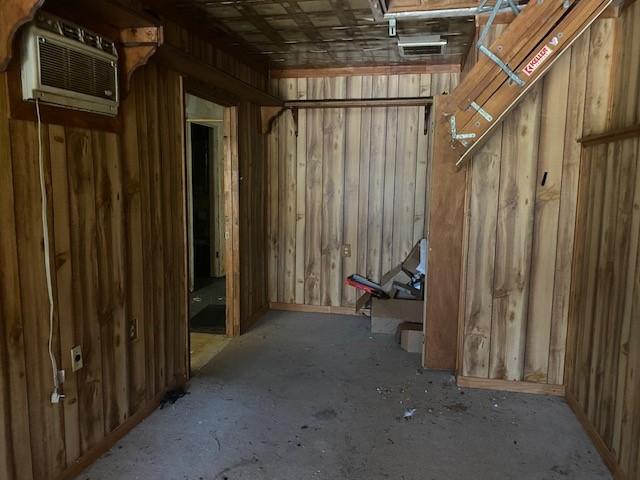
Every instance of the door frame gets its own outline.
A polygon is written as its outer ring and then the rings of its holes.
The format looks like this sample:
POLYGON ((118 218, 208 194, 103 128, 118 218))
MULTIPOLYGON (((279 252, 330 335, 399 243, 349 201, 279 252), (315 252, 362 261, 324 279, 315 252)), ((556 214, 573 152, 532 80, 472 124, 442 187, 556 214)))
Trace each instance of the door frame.
POLYGON ((240 254, 239 207, 239 162, 238 129, 238 106, 225 106, 223 126, 224 132, 224 195, 225 241, 226 307, 226 324, 227 336, 232 337, 239 336, 241 332, 240 319, 240 254))
MULTIPOLYGON (((224 107, 223 134, 223 150, 224 154, 223 169, 223 186, 225 238, 224 246, 225 250, 226 316, 226 335, 230 337, 240 336, 240 298, 239 281, 240 277, 239 224, 239 182, 238 129, 238 107, 222 100, 218 95, 207 95, 207 90, 200 85, 194 88, 186 77, 183 82, 183 96, 184 100, 183 115, 183 125, 188 126, 186 111, 186 93, 195 96, 224 107)), ((189 216, 191 189, 189 185, 192 178, 190 133, 186 133, 185 156, 186 181, 184 191, 184 197, 187 221, 185 225, 185 236, 187 240, 186 259, 187 267, 186 271, 188 290, 190 292, 192 270, 191 259, 193 247, 189 232, 189 216)), ((190 331, 189 326, 191 307, 191 301, 189 301, 186 316, 189 363, 190 365, 190 331)))

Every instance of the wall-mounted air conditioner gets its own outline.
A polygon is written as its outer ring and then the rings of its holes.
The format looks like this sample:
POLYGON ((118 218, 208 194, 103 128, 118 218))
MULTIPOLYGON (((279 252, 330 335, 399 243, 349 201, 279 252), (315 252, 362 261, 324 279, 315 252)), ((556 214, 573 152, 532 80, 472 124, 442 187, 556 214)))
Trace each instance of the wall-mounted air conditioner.
POLYGON ((119 101, 118 82, 118 57, 114 42, 67 21, 41 11, 24 32, 22 48, 22 83, 23 99, 41 102, 61 107, 86 111, 113 116, 117 115, 119 101))

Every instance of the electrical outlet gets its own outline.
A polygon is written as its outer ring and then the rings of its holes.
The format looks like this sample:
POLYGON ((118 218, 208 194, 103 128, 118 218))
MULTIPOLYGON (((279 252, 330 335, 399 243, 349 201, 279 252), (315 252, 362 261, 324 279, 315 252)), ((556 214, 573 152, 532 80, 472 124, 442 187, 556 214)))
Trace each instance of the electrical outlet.
POLYGON ((346 258, 351 257, 351 245, 349 244, 344 244, 342 247, 342 256, 346 258))
POLYGON ((83 359, 82 350, 81 346, 75 346, 71 351, 72 372, 75 372, 83 368, 83 359))
POLYGON ((128 331, 130 341, 134 341, 138 339, 138 323, 137 319, 131 319, 129 323, 129 333, 128 331))

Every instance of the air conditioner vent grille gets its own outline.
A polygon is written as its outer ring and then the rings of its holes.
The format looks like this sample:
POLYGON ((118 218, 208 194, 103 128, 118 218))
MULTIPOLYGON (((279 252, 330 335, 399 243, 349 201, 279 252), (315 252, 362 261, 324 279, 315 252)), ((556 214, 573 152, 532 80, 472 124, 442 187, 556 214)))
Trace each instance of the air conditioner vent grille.
POLYGON ((116 80, 113 67, 109 62, 42 39, 39 43, 39 50, 41 65, 41 83, 46 86, 68 90, 108 100, 116 100, 116 80))
POLYGON ((405 56, 436 55, 439 55, 443 53, 443 49, 442 46, 437 45, 435 46, 406 46, 402 47, 402 54, 405 56))

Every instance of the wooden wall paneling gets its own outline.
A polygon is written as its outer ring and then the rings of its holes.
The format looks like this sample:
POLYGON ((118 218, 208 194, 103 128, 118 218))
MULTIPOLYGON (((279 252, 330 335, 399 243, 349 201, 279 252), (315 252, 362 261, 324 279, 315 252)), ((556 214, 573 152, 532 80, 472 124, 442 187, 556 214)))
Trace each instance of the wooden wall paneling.
MULTIPOLYGON (((296 228, 295 239, 295 303, 300 304, 304 304, 305 294, 305 250, 306 228, 306 178, 307 170, 306 166, 307 158, 307 111, 303 109, 298 111, 298 133, 296 141, 296 156, 295 161, 296 167, 296 211, 295 222, 296 228)), ((307 80, 303 78, 296 81, 296 98, 303 100, 307 99, 307 80)))
MULTIPOLYGON (((623 439, 626 433, 625 428, 628 422, 630 412, 625 403, 626 395, 630 384, 628 374, 634 370, 634 364, 630 361, 629 350, 624 347, 630 344, 633 325, 632 317, 635 301, 637 297, 635 280, 640 268, 640 208, 636 208, 640 203, 640 165, 636 162, 634 189, 634 197, 631 203, 634 209, 631 217, 630 226, 628 265, 624 298, 619 346, 618 371, 617 375, 616 388, 615 408, 613 416, 613 433, 611 441, 611 447, 613 451, 623 453, 625 446, 623 439)), ((637 140, 633 142, 625 142, 626 147, 634 149, 636 158, 640 160, 640 144, 637 140)))
POLYGON ((145 370, 146 386, 146 401, 150 401, 159 390, 156 380, 156 363, 157 351, 155 343, 155 336, 156 324, 155 317, 153 268, 154 254, 152 247, 153 238, 152 225, 152 188, 151 149, 149 142, 151 136, 147 134, 147 120, 148 116, 147 109, 148 98, 146 88, 140 88, 147 83, 147 72, 150 67, 146 68, 133 77, 134 86, 131 90, 135 93, 136 113, 137 121, 136 135, 139 140, 137 156, 140 172, 141 207, 142 211, 141 225, 142 235, 140 239, 142 246, 143 290, 145 296, 144 307, 144 321, 140 327, 144 333, 144 346, 146 354, 145 370))
POLYGON ((241 261, 240 256, 241 252, 240 235, 240 178, 239 123, 239 108, 235 107, 228 110, 229 117, 226 119, 229 126, 229 135, 230 161, 231 163, 230 168, 231 216, 231 237, 233 240, 233 262, 232 267, 229 271, 233 271, 233 284, 230 295, 229 295, 233 304, 233 329, 234 335, 240 334, 242 326, 241 295, 241 261))
POLYGON ((0 204, 4 206, 0 211, 0 296, 0 315, 3 320, 0 334, 2 345, 0 350, 4 364, 0 378, 3 389, 0 399, 3 411, 0 420, 2 438, 0 444, 3 454, 0 461, 0 472, 11 478, 18 480, 29 480, 33 478, 32 458, 31 449, 27 447, 31 444, 29 410, 23 406, 28 405, 28 389, 26 373, 26 350, 24 334, 24 319, 21 303, 17 240, 16 235, 16 216, 10 128, 8 118, 8 103, 6 85, 6 75, 0 73, 0 204))
POLYGON ((144 403, 146 390, 145 311, 144 253, 142 219, 143 213, 142 204, 141 169, 139 155, 139 144, 137 132, 138 122, 136 104, 141 74, 133 77, 130 91, 122 106, 123 111, 122 158, 123 191, 126 240, 125 296, 126 301, 127 327, 135 326, 136 338, 132 339, 127 337, 129 380, 129 414, 135 414, 144 403))
POLYGON ((164 300, 165 280, 165 253, 163 229, 163 205, 161 151, 159 128, 159 109, 158 66, 152 62, 145 70, 146 82, 146 106, 148 135, 149 189, 151 209, 151 236, 147 237, 148 247, 152 253, 152 289, 154 336, 153 334, 156 356, 155 369, 156 393, 164 389, 166 382, 164 360, 162 354, 165 350, 165 304, 164 300))
MULTIPOLYGON (((286 141, 288 129, 288 122, 291 122, 289 113, 285 111, 283 115, 277 121, 279 143, 278 154, 278 203, 279 207, 278 226, 279 231, 278 254, 278 265, 277 269, 278 273, 277 294, 278 301, 284 303, 285 291, 285 270, 287 262, 287 227, 290 212, 286 210, 287 198, 287 177, 286 179, 288 152, 287 147, 290 143, 286 141)), ((281 98, 285 98, 288 93, 286 79, 281 79, 278 85, 278 94, 281 98)))
POLYGON ((489 377, 492 320, 496 246, 496 235, 501 163, 502 127, 499 127, 489 140, 474 157, 470 167, 471 187, 469 210, 468 256, 465 271, 467 278, 465 287, 466 297, 466 305, 461 373, 465 376, 478 377, 489 377))
MULTIPOLYGON (((28 392, 29 428, 32 439, 45 438, 49 441, 44 446, 33 440, 30 445, 32 457, 34 478, 44 478, 61 472, 65 465, 62 404, 52 405, 50 401, 53 382, 49 356, 47 349, 49 330, 49 303, 47 295, 42 245, 44 233, 42 227, 38 158, 38 134, 36 126, 30 122, 12 121, 11 126, 11 148, 13 159, 13 173, 15 205, 20 208, 16 218, 17 253, 20 283, 20 297, 24 322, 24 336, 31 341, 25 342, 26 364, 30 366, 27 375, 28 392)), ((53 350, 59 355, 57 329, 53 339, 53 350)), ((47 167, 49 160, 45 149, 43 163, 47 167)), ((42 137, 44 142, 49 141, 45 130, 42 137)), ((50 219, 52 218, 51 203, 49 202, 50 219)), ((47 177, 48 188, 50 179, 47 172, 47 177)))
MULTIPOLYGON (((279 177, 279 128, 274 128, 272 133, 268 138, 268 165, 269 179, 268 190, 269 236, 268 241, 269 287, 269 302, 278 302, 279 255, 279 177)), ((277 92, 279 80, 272 80, 272 91, 277 92)))
MULTIPOLYGON (((371 116, 371 128, 369 160, 368 195, 367 256, 368 255, 366 276, 378 282, 384 272, 381 272, 382 258, 383 219, 385 170, 387 126, 387 108, 373 108, 371 116)), ((385 76, 381 76, 373 78, 372 91, 372 98, 378 98, 388 97, 388 90, 389 78, 385 76)))
MULTIPOLYGON (((358 235, 358 213, 360 178, 360 153, 362 146, 360 137, 363 113, 361 108, 353 108, 346 111, 345 139, 346 137, 345 156, 343 229, 343 243, 349 246, 351 252, 349 256, 345 256, 342 261, 342 267, 343 277, 357 273, 357 260, 359 252, 358 235)), ((346 94, 348 98, 362 98, 363 76, 352 76, 347 78, 346 94)), ((354 305, 357 298, 357 290, 344 284, 342 290, 342 305, 354 305)))
MULTIPOLYGON (((589 373, 591 368, 590 359, 590 354, 592 342, 592 329, 594 322, 593 314, 595 307, 595 298, 598 273, 595 268, 583 273, 585 278, 581 287, 581 310, 579 314, 582 320, 579 324, 577 335, 577 356, 579 360, 576 366, 576 381, 573 392, 580 405, 586 406, 588 398, 588 382, 590 377, 589 373)), ((588 189, 589 195, 587 200, 588 204, 587 208, 585 249, 588 265, 596 265, 599 253, 601 237, 598 230, 594 225, 600 225, 603 217, 604 188, 606 172, 606 163, 595 161, 598 157, 606 156, 607 145, 592 150, 589 156, 582 160, 589 164, 588 177, 589 184, 588 189)))
MULTIPOLYGON (((415 198, 418 190, 423 191, 424 187, 418 187, 416 174, 417 160, 418 136, 423 134, 419 129, 419 122, 420 108, 414 107, 400 107, 398 113, 398 148, 396 162, 396 168, 394 208, 395 215, 393 220, 394 230, 393 245, 394 265, 402 262, 414 245, 414 218, 415 198)), ((403 95, 418 96, 420 87, 420 78, 417 74, 401 77, 399 90, 403 95)), ((419 176, 424 180, 426 176, 419 176)))
MULTIPOLYGON (((344 166, 345 156, 345 109, 333 109, 325 113, 324 120, 324 134, 322 184, 322 225, 321 245, 322 257, 321 270, 322 274, 321 291, 321 298, 324 305, 341 306, 342 280, 342 260, 341 251, 343 235, 344 166)), ((327 98, 344 98, 346 93, 346 78, 341 77, 325 79, 325 94, 327 98)))
MULTIPOLYGON (((185 369, 188 356, 185 349, 187 341, 189 316, 187 306, 190 300, 187 287, 184 282, 187 272, 184 261, 187 255, 185 222, 186 198, 185 171, 186 167, 184 137, 185 119, 182 77, 175 72, 166 71, 165 95, 172 101, 166 102, 166 107, 169 129, 172 133, 168 138, 168 154, 166 159, 167 169, 173 180, 169 182, 168 195, 170 202, 170 210, 165 217, 171 248, 171 276, 172 282, 170 288, 171 307, 167 330, 168 347, 170 351, 166 353, 168 387, 186 380, 185 369)), ((215 158, 215 151, 210 154, 215 158)), ((210 191, 215 195, 215 188, 210 191)))
POLYGON ((459 292, 462 272, 463 228, 464 204, 467 169, 460 169, 452 162, 450 145, 445 137, 436 134, 448 125, 444 115, 448 100, 446 96, 434 96, 433 116, 434 120, 434 140, 432 148, 432 177, 438 180, 431 183, 429 194, 430 211, 429 220, 429 235, 430 253, 428 261, 429 279, 438 278, 438 283, 427 281, 424 315, 425 346, 423 352, 423 365, 428 368, 445 369, 452 369, 456 367, 457 355, 456 348, 458 341, 459 292))
MULTIPOLYGON (((416 129, 417 141, 416 160, 415 158, 416 170, 416 186, 414 198, 413 213, 413 227, 412 246, 421 239, 425 238, 425 218, 427 214, 427 205, 426 198, 428 190, 428 184, 430 164, 429 159, 429 126, 425 124, 426 118, 425 113, 425 109, 430 109, 431 106, 418 107, 416 112, 418 123, 416 129)), ((422 83, 425 77, 421 75, 418 79, 418 94, 421 95, 425 87, 422 83)))
MULTIPOLYGON (((323 206, 324 202, 322 195, 323 190, 324 124, 325 111, 319 109, 307 111, 307 136, 308 140, 307 153, 307 171, 306 184, 307 188, 306 205, 305 270, 306 277, 305 284, 305 304, 314 305, 321 305, 321 284, 323 283, 321 262, 321 246, 323 206)), ((308 95, 311 100, 325 97, 325 85, 322 78, 308 79, 308 95)))
POLYGON ((605 131, 609 123, 613 106, 612 97, 613 76, 611 71, 614 71, 615 19, 603 19, 593 24, 590 30, 590 51, 589 68, 587 74, 587 85, 586 98, 589 99, 585 104, 584 122, 582 136, 605 131))
POLYGON ((575 141, 582 130, 586 89, 586 80, 589 61, 589 32, 586 32, 565 55, 570 58, 570 77, 568 91, 563 156, 563 160, 556 253, 553 301, 551 316, 547 381, 552 384, 564 384, 565 360, 571 357, 567 337, 572 267, 578 198, 578 184, 582 147, 575 141))
POLYGON ((81 287, 74 291, 74 311, 80 320, 76 324, 76 344, 82 346, 84 367, 77 372, 81 443, 81 452, 85 452, 96 444, 104 435, 104 414, 102 396, 103 391, 101 362, 102 358, 101 335, 98 317, 98 257, 96 231, 95 176, 92 155, 91 135, 89 131, 77 129, 66 129, 67 157, 75 161, 68 162, 69 168, 68 175, 71 192, 70 199, 72 270, 73 276, 81 287))
POLYGON ((566 114, 571 58, 568 54, 560 59, 545 78, 542 88, 542 100, 534 209, 534 221, 531 263, 531 274, 527 317, 524 377, 526 381, 538 383, 547 383, 553 300, 555 288, 554 284, 559 222, 561 184, 563 176, 564 142, 566 122, 566 114))
POLYGON ((571 348, 572 360, 567 362, 567 378, 572 401, 611 464, 611 468, 622 478, 635 478, 638 473, 637 461, 640 450, 640 424, 637 420, 640 389, 637 380, 637 373, 640 366, 640 344, 634 336, 638 322, 634 322, 638 301, 640 219, 638 208, 640 197, 640 154, 636 138, 585 148, 580 185, 579 211, 586 210, 586 214, 578 216, 576 235, 586 240, 577 243, 570 313, 571 339, 575 338, 575 345, 571 348))
MULTIPOLYGON (((387 107, 386 139, 383 184, 384 188, 382 196, 383 210, 381 214, 382 227, 381 260, 380 274, 380 277, 397 265, 397 261, 394 256, 394 213, 396 189, 396 168, 398 147, 399 123, 399 107, 387 107)), ((388 97, 391 98, 400 96, 400 79, 398 75, 389 76, 388 83, 388 97)))
POLYGON ((530 260, 532 245, 536 166, 538 147, 539 115, 541 104, 541 92, 538 84, 517 108, 517 113, 503 127, 503 162, 501 168, 496 246, 496 260, 494 283, 494 301, 492 317, 492 340, 490 377, 495 379, 522 380, 523 376, 528 298, 530 283, 530 260))
POLYGON ((240 226, 239 222, 240 212, 239 198, 240 188, 239 181, 240 175, 238 133, 238 107, 225 108, 224 118, 225 134, 225 166, 224 170, 225 180, 225 203, 227 211, 226 220, 226 229, 229 234, 227 240, 227 250, 229 254, 227 260, 227 318, 232 320, 227 325, 227 335, 234 336, 241 334, 241 297, 240 290, 241 286, 240 255, 240 226))
MULTIPOLYGON (((174 219, 176 214, 173 197, 171 191, 174 180, 172 173, 172 164, 175 160, 171 145, 170 135, 158 135, 156 167, 158 172, 156 188, 156 194, 157 206, 160 210, 159 221, 157 226, 160 237, 159 243, 161 255, 163 277, 162 292, 162 306, 163 314, 161 318, 159 351, 165 353, 160 358, 162 384, 163 388, 170 384, 173 376, 173 357, 174 349, 172 343, 175 338, 174 334, 176 325, 176 295, 175 260, 174 255, 177 245, 173 244, 173 233, 171 229, 172 222, 164 220, 169 218, 174 219)), ((170 118, 170 102, 164 101, 153 105, 157 110, 157 126, 158 132, 173 132, 174 128, 170 118)), ((156 71, 157 86, 157 94, 156 98, 170 99, 172 91, 170 87, 171 75, 159 65, 156 71)))
MULTIPOLYGON (((173 248, 175 265, 173 266, 177 269, 175 290, 177 294, 176 305, 177 310, 174 334, 174 381, 172 386, 184 383, 188 378, 190 361, 189 344, 189 311, 190 299, 188 275, 188 246, 186 222, 187 218, 186 192, 187 190, 185 146, 186 139, 185 130, 184 84, 182 76, 172 71, 171 89, 168 93, 168 98, 172 99, 169 110, 173 125, 171 138, 174 155, 174 161, 172 167, 173 176, 175 180, 172 184, 172 193, 175 203, 175 209, 171 224, 173 229, 173 236, 175 244, 173 248)), ((224 205, 218 205, 219 210, 224 212, 224 205)), ((222 224, 219 228, 224 231, 222 224)), ((224 148, 220 147, 220 153, 224 148)))
POLYGON ((615 129, 636 124, 640 121, 640 107, 637 102, 627 100, 639 97, 640 91, 639 70, 640 72, 640 29, 638 25, 640 21, 640 6, 633 1, 626 9, 622 17, 617 23, 616 64, 617 70, 615 76, 615 88, 613 109, 615 113, 610 128, 615 129))
MULTIPOLYGON (((284 288, 281 300, 285 303, 295 303, 296 291, 296 271, 297 209, 297 157, 297 141, 293 117, 288 111, 279 123, 285 129, 285 146, 283 190, 285 200, 282 205, 285 213, 284 234, 284 263, 282 271, 284 288)), ((297 99, 297 79, 285 79, 281 81, 282 97, 289 99, 297 99)))
POLYGON ((239 189, 236 197, 238 218, 238 226, 239 250, 237 259, 240 275, 236 289, 239 300, 239 310, 240 332, 245 332, 267 307, 267 298, 265 290, 266 274, 264 267, 264 258, 267 242, 265 216, 266 201, 265 192, 266 172, 264 166, 264 158, 265 152, 260 127, 260 107, 243 101, 237 111, 237 125, 231 132, 238 146, 237 174, 233 174, 239 189))
POLYGON ((254 160, 249 137, 251 130, 251 106, 243 101, 237 110, 237 123, 233 134, 237 142, 238 158, 238 218, 239 234, 237 238, 240 281, 242 286, 239 290, 239 309, 240 331, 245 331, 246 325, 250 322, 252 313, 255 307, 254 295, 255 285, 253 273, 254 267, 254 257, 256 249, 252 247, 251 237, 254 233, 256 227, 254 213, 257 208, 253 207, 254 203, 252 199, 256 185, 255 181, 254 160))
MULTIPOLYGON (((0 373, 0 386, 2 389, 0 395, 0 474, 5 478, 15 477, 11 444, 10 407, 8 396, 9 389, 7 376, 4 368, 0 373)), ((9 363, 9 358, 6 352, 6 336, 3 328, 0 332, 0 360, 5 363, 9 363)))
POLYGON ((614 157, 608 159, 618 171, 618 186, 614 195, 613 203, 616 220, 615 227, 611 235, 611 256, 607 267, 612 271, 613 279, 610 284, 609 307, 605 315, 614 320, 606 325, 604 357, 600 363, 602 371, 609 372, 598 386, 600 397, 595 424, 607 445, 613 445, 616 426, 615 419, 617 403, 624 393, 624 389, 619 386, 620 376, 618 372, 627 368, 624 355, 620 355, 629 339, 626 335, 630 331, 626 325, 625 306, 627 302, 628 286, 632 282, 637 252, 637 245, 632 244, 634 236, 637 240, 637 232, 632 231, 633 221, 633 209, 638 163, 638 143, 636 138, 614 143, 614 157))
MULTIPOLYGON (((429 137, 424 135, 424 111, 422 107, 406 107, 406 132, 398 123, 399 107, 346 107, 342 109, 303 108, 298 113, 298 137, 286 126, 292 121, 287 111, 278 120, 278 126, 269 138, 269 238, 270 278, 278 287, 269 294, 271 304, 299 304, 321 306, 352 306, 358 292, 343 285, 345 275, 358 272, 376 279, 399 262, 426 230, 425 218, 428 214, 429 137), (302 256, 304 256, 305 288, 302 298, 298 279, 292 284, 287 265, 295 267, 291 272, 299 279, 302 256), (332 196, 336 190, 341 199, 334 215, 332 196), (350 245, 351 256, 344 256, 343 248, 350 245), (321 242, 314 246, 314 239, 319 233, 321 242), (322 185, 322 192, 315 191, 315 185, 322 185), (321 259, 319 270, 315 259, 321 259), (335 127, 338 117, 341 127, 335 127), (405 192, 407 181, 411 187, 405 192), (290 262, 283 259, 290 254, 290 262)), ((393 75, 388 77, 346 77, 283 79, 273 82, 274 88, 280 89, 284 98, 297 98, 305 94, 307 99, 348 98, 380 98, 417 95, 430 96, 431 75, 393 75), (340 85, 340 92, 334 92, 334 85, 340 85)), ((443 80, 450 85, 450 75, 443 80)))
POLYGON ((96 225, 98 269, 98 319, 100 328, 103 399, 104 409, 105 433, 109 433, 122 423, 128 414, 128 392, 126 358, 125 312, 124 303, 124 252, 122 188, 122 181, 118 139, 115 135, 99 132, 92 132, 92 154, 95 183, 96 225))
MULTIPOLYGON (((60 335, 60 347, 59 368, 68 372, 72 372, 71 349, 77 345, 74 328, 76 316, 74 311, 73 292, 74 288, 71 247, 69 197, 68 166, 66 135, 64 127, 52 125, 49 128, 49 143, 46 147, 50 150, 52 192, 51 199, 54 215, 54 247, 56 270, 56 297, 60 335)), ((67 375, 64 384, 64 420, 65 452, 67 466, 79 458, 81 453, 80 436, 80 423, 78 403, 78 384, 76 375, 67 375)))
MULTIPOLYGON (((603 215, 599 230, 599 248, 597 254, 594 305, 592 313, 594 320, 589 354, 590 370, 594 372, 603 371, 602 365, 603 357, 606 353, 609 340, 607 337, 606 326, 600 319, 606 318, 611 302, 611 292, 607 292, 603 286, 610 284, 615 281, 615 277, 612 263, 614 259, 614 237, 617 220, 617 216, 615 208, 615 199, 620 183, 620 172, 616 165, 618 154, 618 145, 610 144, 602 148, 603 157, 595 160, 604 163, 604 190, 602 204, 603 215), (611 162, 608 158, 615 159, 611 162)), ((598 429, 597 417, 600 412, 601 388, 602 375, 593 375, 589 377, 587 393, 586 413, 598 429)))
MULTIPOLYGON (((634 285, 629 290, 633 298, 632 313, 632 318, 637 319, 633 322, 629 336, 628 349, 622 349, 628 351, 628 361, 626 383, 625 405, 623 409, 623 427, 625 431, 622 438, 619 456, 622 468, 628 472, 630 479, 640 474, 640 384, 638 377, 640 370, 640 322, 637 321, 640 316, 640 253, 639 251, 636 266, 634 285)), ((636 182, 636 191, 634 207, 637 213, 640 202, 640 182, 636 182)), ((637 157, 640 158, 640 149, 637 157)), ((634 222, 637 228, 638 221, 634 222)))
MULTIPOLYGON (((360 184, 358 196, 358 230, 357 234, 358 246, 356 257, 356 265, 357 273, 365 275, 370 271, 368 256, 369 247, 368 242, 369 195, 370 159, 372 147, 371 148, 372 136, 372 120, 373 108, 362 108, 362 114, 360 138, 360 184)), ((363 77, 362 98, 372 98, 373 92, 373 77, 367 76, 363 77)))
POLYGON ((213 276, 222 277, 226 274, 224 268, 225 263, 224 258, 225 253, 224 242, 224 192, 223 177, 224 155, 224 134, 222 126, 217 126, 213 128, 212 136, 214 140, 214 147, 213 188, 214 194, 212 198, 213 203, 212 208, 214 215, 213 223, 215 247, 214 264, 213 276))
MULTIPOLYGON (((423 238, 428 238, 428 233, 430 209, 430 203, 429 192, 432 180, 431 170, 432 172, 433 136, 434 127, 433 105, 430 105, 428 119, 430 123, 428 127, 427 137, 423 137, 423 141, 426 142, 425 148, 426 148, 425 156, 426 160, 426 174, 425 183, 426 189, 424 199, 423 238)), ((420 79, 420 96, 432 96, 432 75, 421 74, 420 79)), ((422 151, 423 146, 419 143, 419 152, 422 151)))
MULTIPOLYGON (((624 411, 627 415, 625 429, 624 442, 621 446, 619 457, 621 466, 628 474, 630 478, 637 477, 640 473, 640 407, 640 383, 637 378, 640 371, 640 322, 635 321, 630 332, 629 353, 629 363, 626 383, 627 387, 624 411)), ((640 315, 640 303, 638 299, 640 295, 640 268, 636 268, 636 274, 634 292, 633 318, 637 319, 640 315)))

